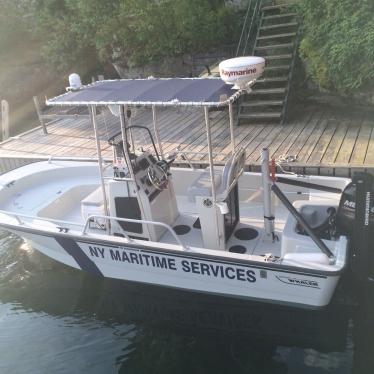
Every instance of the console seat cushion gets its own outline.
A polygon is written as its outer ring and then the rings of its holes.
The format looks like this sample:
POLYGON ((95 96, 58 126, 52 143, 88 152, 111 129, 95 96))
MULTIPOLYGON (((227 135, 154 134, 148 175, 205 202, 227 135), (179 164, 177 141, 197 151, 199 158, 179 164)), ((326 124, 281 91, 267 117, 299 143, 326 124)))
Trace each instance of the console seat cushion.
POLYGON ((101 206, 103 203, 103 195, 101 186, 100 186, 82 200, 82 205, 89 206, 101 206))
MULTIPOLYGON (((100 186, 87 196, 81 201, 81 213, 84 220, 86 220, 89 216, 96 215, 100 216, 105 215, 105 212, 103 202, 103 197, 102 190, 101 186, 100 186)), ((95 221, 101 225, 105 225, 105 219, 96 218, 95 221)))
MULTIPOLYGON (((208 197, 212 196, 211 180, 210 173, 209 169, 206 169, 195 181, 188 189, 188 198, 190 202, 195 202, 196 196, 208 197)), ((214 182, 217 193, 222 183, 222 172, 223 166, 214 168, 214 182)))

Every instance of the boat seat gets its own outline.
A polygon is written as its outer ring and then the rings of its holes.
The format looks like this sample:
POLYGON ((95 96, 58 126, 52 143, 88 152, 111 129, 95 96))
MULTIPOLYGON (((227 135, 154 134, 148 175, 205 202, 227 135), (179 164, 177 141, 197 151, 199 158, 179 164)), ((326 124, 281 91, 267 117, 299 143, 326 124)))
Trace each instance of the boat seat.
POLYGON ((103 201, 103 195, 101 186, 100 186, 88 195, 82 200, 82 204, 88 206, 98 206, 102 205, 103 201))
MULTIPOLYGON (((212 196, 211 179, 209 167, 205 169, 205 170, 195 181, 188 189, 188 198, 190 202, 196 202, 196 196, 208 197, 212 196)), ((222 182, 222 174, 223 166, 219 166, 214 168, 214 179, 216 192, 220 186, 222 182)))
MULTIPOLYGON (((233 186, 233 183, 238 180, 244 169, 245 153, 244 149, 239 149, 231 156, 224 166, 218 166, 214 168, 214 180, 217 198, 224 200, 228 195, 233 186)), ((196 202, 196 197, 208 197, 212 196, 211 179, 209 169, 208 167, 195 181, 188 189, 188 197, 191 202, 196 202)))
POLYGON ((103 198, 102 189, 100 185, 99 187, 92 192, 81 201, 81 210, 82 216, 85 220, 91 215, 105 215, 103 203, 103 198))

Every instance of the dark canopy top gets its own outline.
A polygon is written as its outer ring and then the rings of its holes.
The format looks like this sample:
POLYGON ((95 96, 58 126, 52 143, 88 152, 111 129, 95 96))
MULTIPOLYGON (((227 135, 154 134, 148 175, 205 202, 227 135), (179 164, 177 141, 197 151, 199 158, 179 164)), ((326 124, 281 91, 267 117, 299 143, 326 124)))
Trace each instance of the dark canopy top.
POLYGON ((108 105, 115 104, 152 106, 150 105, 163 106, 176 106, 180 105, 197 106, 220 106, 227 105, 232 102, 240 95, 240 91, 232 88, 234 86, 226 84, 219 78, 151 78, 149 79, 138 79, 98 81, 90 85, 84 86, 78 91, 71 91, 54 98, 47 100, 48 105, 108 105))

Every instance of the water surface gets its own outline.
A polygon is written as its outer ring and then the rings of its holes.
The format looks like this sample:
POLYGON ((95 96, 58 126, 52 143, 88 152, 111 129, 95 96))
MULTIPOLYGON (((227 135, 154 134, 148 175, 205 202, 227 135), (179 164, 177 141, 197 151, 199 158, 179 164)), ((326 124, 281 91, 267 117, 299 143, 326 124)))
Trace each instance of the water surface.
POLYGON ((135 285, 113 280, 103 280, 57 263, 33 250, 19 238, 5 232, 0 232, 0 373, 195 373, 311 373, 374 373, 374 314, 370 304, 359 308, 340 303, 322 313, 309 312, 235 302, 224 303, 213 298, 135 285))

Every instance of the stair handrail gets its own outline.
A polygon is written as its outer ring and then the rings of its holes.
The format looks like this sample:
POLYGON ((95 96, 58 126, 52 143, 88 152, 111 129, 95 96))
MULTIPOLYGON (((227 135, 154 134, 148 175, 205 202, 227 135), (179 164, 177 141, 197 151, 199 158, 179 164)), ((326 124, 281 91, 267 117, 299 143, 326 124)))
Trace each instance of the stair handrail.
POLYGON ((237 47, 235 55, 235 57, 238 57, 240 48, 245 31, 247 24, 247 22, 251 7, 252 3, 252 0, 249 0, 248 5, 245 16, 241 33, 239 41, 237 47))
POLYGON ((301 27, 299 23, 297 30, 297 33, 295 39, 294 48, 292 54, 292 59, 290 69, 288 75, 288 79, 287 88, 284 105, 282 109, 281 125, 285 124, 287 114, 288 106, 289 95, 290 93, 295 66, 297 55, 301 34, 301 27))
POLYGON ((247 9, 242 29, 241 34, 237 47, 235 57, 242 56, 246 54, 248 50, 248 44, 253 32, 255 32, 255 27, 257 23, 259 16, 262 4, 262 0, 249 0, 247 9))

